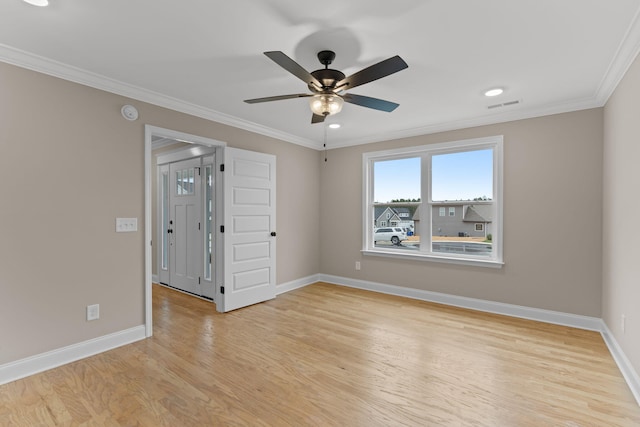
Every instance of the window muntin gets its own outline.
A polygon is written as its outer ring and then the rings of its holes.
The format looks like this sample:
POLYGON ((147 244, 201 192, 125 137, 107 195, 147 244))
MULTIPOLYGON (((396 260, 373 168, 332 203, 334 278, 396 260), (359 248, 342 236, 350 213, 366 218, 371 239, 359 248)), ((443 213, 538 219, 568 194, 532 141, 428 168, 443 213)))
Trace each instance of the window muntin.
POLYGON ((502 136, 490 137, 363 154, 364 190, 364 208, 363 253, 373 255, 433 259, 441 261, 500 266, 502 261, 502 136), (407 230, 407 240, 397 245, 382 245, 373 243, 374 211, 379 211, 384 206, 396 210, 412 208, 409 218, 397 215, 400 219, 397 225, 407 230))

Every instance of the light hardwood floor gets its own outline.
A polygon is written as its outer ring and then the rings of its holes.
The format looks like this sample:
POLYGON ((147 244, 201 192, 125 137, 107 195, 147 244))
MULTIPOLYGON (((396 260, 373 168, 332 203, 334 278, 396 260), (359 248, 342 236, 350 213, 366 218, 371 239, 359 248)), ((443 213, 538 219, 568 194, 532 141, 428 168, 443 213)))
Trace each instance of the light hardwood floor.
POLYGON ((598 333, 488 314, 320 283, 279 296, 274 300, 226 314, 217 314, 212 304, 154 284, 154 337, 0 387, 0 426, 104 425, 109 426, 439 426, 640 426, 640 410, 598 333))

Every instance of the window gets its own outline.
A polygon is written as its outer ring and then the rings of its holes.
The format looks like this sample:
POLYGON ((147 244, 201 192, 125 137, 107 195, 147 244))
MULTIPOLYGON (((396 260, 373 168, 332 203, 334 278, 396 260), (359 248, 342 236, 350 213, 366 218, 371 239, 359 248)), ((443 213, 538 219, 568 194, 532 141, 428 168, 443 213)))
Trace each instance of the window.
POLYGON ((169 250, 168 233, 165 231, 169 229, 169 178, 169 172, 167 170, 162 172, 162 176, 161 183, 162 187, 161 194, 162 233, 161 231, 162 238, 161 251, 162 253, 161 258, 161 266, 162 270, 168 270, 168 258, 169 250))
POLYGON ((188 169, 178 170, 176 173, 176 195, 193 195, 195 187, 195 168, 190 168, 188 169))
POLYGON ((502 263, 502 164, 503 136, 490 137, 367 153, 363 154, 364 194, 363 254, 370 255, 397 257, 500 267, 502 263), (373 240, 374 213, 386 208, 408 213, 401 225, 412 232, 400 235, 392 242, 385 239, 373 240))
POLYGON ((214 184, 213 165, 205 165, 205 195, 204 200, 205 206, 204 237, 205 241, 204 264, 205 267, 204 272, 205 280, 212 280, 212 265, 213 243, 213 234, 212 230, 213 214, 213 195, 214 184))
POLYGON ((381 225, 381 227, 385 227, 387 226, 387 222, 385 221, 381 221, 380 227, 381 225))

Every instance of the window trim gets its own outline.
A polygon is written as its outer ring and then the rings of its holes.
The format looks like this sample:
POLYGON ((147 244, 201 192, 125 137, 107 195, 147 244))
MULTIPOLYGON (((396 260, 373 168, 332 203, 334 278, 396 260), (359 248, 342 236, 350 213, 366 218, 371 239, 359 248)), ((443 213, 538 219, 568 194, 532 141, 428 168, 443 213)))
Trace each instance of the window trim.
POLYGON ((363 153, 363 178, 362 203, 363 207, 362 254, 395 258, 422 260, 439 262, 500 268, 504 265, 503 254, 503 135, 430 144, 426 145, 363 153), (474 257, 469 255, 447 254, 425 250, 418 252, 410 252, 399 249, 374 247, 372 233, 374 222, 374 206, 373 165, 376 161, 401 159, 411 157, 421 157, 421 198, 423 202, 421 209, 420 235, 432 236, 432 205, 433 201, 429 199, 431 182, 431 157, 435 155, 477 150, 493 149, 493 206, 492 239, 493 249, 491 258, 474 257))

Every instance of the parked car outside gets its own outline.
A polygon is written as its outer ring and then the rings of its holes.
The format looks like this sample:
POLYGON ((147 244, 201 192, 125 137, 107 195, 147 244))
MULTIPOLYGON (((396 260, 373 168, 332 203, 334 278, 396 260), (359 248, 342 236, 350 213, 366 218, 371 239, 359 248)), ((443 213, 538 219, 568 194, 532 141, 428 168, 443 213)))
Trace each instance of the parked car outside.
POLYGON ((403 241, 407 240, 407 235, 403 228, 399 227, 382 227, 374 230, 374 244, 378 242, 390 242, 394 245, 399 245, 403 241))

